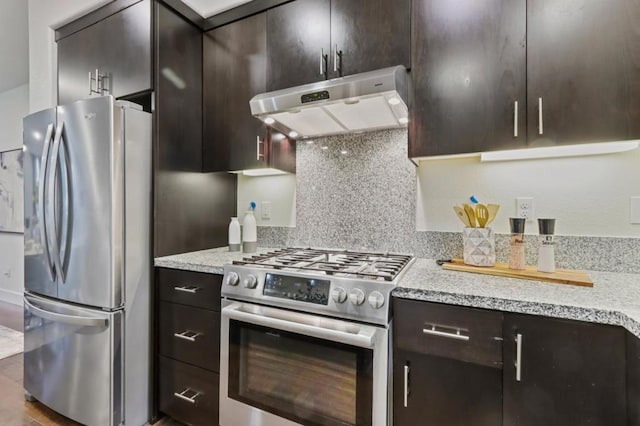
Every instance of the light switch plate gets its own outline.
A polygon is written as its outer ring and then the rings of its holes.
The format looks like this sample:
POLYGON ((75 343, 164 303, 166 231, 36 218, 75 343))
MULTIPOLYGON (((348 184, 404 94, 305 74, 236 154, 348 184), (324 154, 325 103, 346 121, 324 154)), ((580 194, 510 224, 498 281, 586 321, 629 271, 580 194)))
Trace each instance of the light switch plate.
POLYGON ((271 202, 269 201, 262 201, 261 204, 261 219, 264 220, 270 220, 271 218, 271 202))
POLYGON ((630 223, 633 224, 640 224, 640 196, 635 196, 630 198, 630 223))

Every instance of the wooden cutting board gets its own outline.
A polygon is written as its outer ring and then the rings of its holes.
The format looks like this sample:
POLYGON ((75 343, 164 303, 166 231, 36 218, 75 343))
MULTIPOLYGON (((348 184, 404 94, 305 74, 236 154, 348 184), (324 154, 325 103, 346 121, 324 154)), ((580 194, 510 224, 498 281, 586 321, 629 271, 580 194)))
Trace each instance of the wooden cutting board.
POLYGON ((443 269, 483 274, 524 279, 542 281, 587 287, 593 287, 593 282, 588 274, 583 271, 563 269, 557 269, 555 273, 551 273, 539 272, 535 266, 528 266, 523 270, 515 270, 508 268, 508 264, 504 263, 497 263, 492 267, 481 267, 468 265, 464 264, 463 259, 454 259, 449 262, 442 263, 443 269))

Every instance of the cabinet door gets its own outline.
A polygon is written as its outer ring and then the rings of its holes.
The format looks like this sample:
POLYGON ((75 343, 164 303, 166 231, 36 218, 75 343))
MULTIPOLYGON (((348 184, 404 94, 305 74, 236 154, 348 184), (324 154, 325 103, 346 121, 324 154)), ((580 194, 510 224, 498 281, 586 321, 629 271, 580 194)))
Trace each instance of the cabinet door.
POLYGON ((438 425, 457 426, 493 426, 500 425, 502 420, 502 370, 456 360, 398 350, 394 354, 393 398, 394 426, 438 425), (405 378, 407 396, 405 405, 405 378))
POLYGON ((505 315, 504 347, 504 425, 523 426, 565 426, 569 425, 618 426, 626 425, 625 340, 624 329, 594 324, 522 315, 505 315), (521 334, 520 378, 517 377, 517 347, 516 338, 521 334))
POLYGON ((345 76, 398 65, 403 65, 410 69, 411 15, 411 0, 331 0, 331 43, 333 50, 329 61, 331 77, 345 76), (342 60, 338 60, 336 65, 336 46, 338 51, 342 51, 342 60))
POLYGON ((413 0, 412 45, 412 83, 409 134, 409 157, 415 157, 466 153, 525 147, 526 57, 525 45, 526 25, 526 0, 413 0))
POLYGON ((60 105, 89 97, 89 72, 95 73, 96 69, 109 77, 104 86, 110 89, 109 93, 117 98, 151 89, 151 0, 144 0, 86 28, 58 41, 58 101, 60 105))
POLYGON ((626 333, 627 343, 627 404, 628 426, 640 426, 640 339, 628 332, 626 333))
POLYGON ((326 79, 324 72, 328 66, 327 62, 322 60, 322 55, 330 56, 330 0, 297 0, 274 8, 267 11, 267 41, 268 45, 267 86, 268 91, 277 90, 319 81, 326 79))
POLYGON ((637 28, 640 17, 640 3, 634 0, 576 0, 572 1, 550 0, 527 0, 528 139, 530 144, 540 145, 567 144, 640 138, 640 33, 637 28), (542 99, 542 111, 539 110, 539 99, 542 99))
POLYGON ((257 158, 258 138, 264 139, 265 131, 261 121, 253 117, 250 110, 249 102, 253 96, 266 91, 266 63, 267 59, 266 12, 215 29, 204 34, 204 153, 205 169, 209 171, 233 171, 264 166, 264 160, 257 158))

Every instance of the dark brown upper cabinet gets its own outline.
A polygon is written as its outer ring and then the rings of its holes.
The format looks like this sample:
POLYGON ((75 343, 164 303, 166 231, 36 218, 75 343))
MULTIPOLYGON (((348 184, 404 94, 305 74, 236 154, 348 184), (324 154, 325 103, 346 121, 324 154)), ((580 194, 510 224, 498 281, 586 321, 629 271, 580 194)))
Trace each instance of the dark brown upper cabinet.
POLYGON ((410 158, 526 147, 526 0, 413 0, 412 25, 412 89, 410 93, 409 152, 410 158))
POLYGON ((252 116, 249 103, 252 97, 266 91, 267 49, 267 13, 261 13, 209 31, 204 34, 203 43, 203 65, 204 69, 203 84, 204 129, 203 158, 205 171, 234 171, 269 167, 295 173, 295 142, 265 127, 261 121, 252 116))
POLYGON ((508 426, 564 426, 571 425, 622 426, 627 425, 626 410, 626 383, 625 332, 622 328, 573 321, 545 318, 526 315, 506 314, 504 320, 503 425, 508 426))
POLYGON ((271 91, 392 66, 403 65, 410 69, 411 0, 297 0, 272 9, 267 12, 267 39, 268 45, 267 90, 271 91))
MULTIPOLYGON (((98 22, 57 41, 58 57, 58 104, 64 104, 89 97, 90 91, 89 74, 98 72, 103 75, 107 78, 99 82, 111 94, 117 98, 123 97, 152 89, 151 16, 151 0, 143 0, 98 22)), ((90 86, 96 91, 98 82, 93 81, 90 86)))
POLYGON ((266 13, 261 13, 218 28, 205 33, 203 41, 204 67, 203 87, 204 91, 204 153, 205 168, 209 170, 240 170, 264 166, 264 160, 258 156, 265 130, 261 121, 253 117, 250 110, 249 102, 252 97, 266 91, 266 72, 267 52, 266 29, 266 13))
POLYGON ((331 0, 331 33, 332 55, 330 62, 330 77, 346 76, 377 69, 400 65, 410 68, 411 62, 410 45, 411 0, 331 0))
POLYGON ((632 0, 605 1, 597 0, 556 1, 549 0, 527 0, 527 20, 528 124, 528 138, 531 145, 538 146, 632 139, 640 139, 640 34, 637 30, 640 13, 640 3, 632 0))
POLYGON ((326 79, 328 75, 329 61, 331 54, 330 21, 330 0, 297 0, 274 8, 267 11, 267 91, 272 91, 314 82, 326 79))

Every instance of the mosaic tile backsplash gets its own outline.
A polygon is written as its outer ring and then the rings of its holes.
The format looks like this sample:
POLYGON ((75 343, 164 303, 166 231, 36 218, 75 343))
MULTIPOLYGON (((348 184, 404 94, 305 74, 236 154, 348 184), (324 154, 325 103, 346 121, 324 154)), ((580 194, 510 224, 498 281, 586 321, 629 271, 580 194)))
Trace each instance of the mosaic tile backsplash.
MULTIPOLYGON (((319 138, 309 143, 302 141, 297 144, 296 228, 272 227, 258 227, 259 245, 268 247, 295 246, 327 247, 411 253, 421 257, 440 259, 462 257, 461 232, 416 232, 416 171, 407 154, 406 130, 386 130, 356 135, 319 138)), ((627 238, 557 236, 556 241, 556 261, 557 267, 640 273, 640 238, 627 238)), ((496 244, 498 261, 507 262, 509 251, 509 236, 498 234, 496 244)), ((535 264, 537 259, 537 237, 527 235, 527 264, 535 264)))

